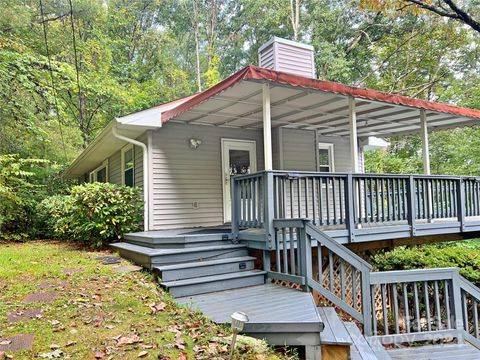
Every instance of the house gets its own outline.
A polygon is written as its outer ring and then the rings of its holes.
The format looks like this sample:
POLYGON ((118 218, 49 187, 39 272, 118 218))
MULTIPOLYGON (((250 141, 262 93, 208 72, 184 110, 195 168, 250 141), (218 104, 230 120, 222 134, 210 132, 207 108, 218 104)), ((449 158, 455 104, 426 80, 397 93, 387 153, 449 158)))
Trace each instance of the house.
POLYGON ((145 201, 144 232, 126 235, 126 242, 112 245, 124 256, 159 273, 163 285, 181 302, 194 304, 218 322, 228 322, 230 312, 239 308, 252 315, 245 331, 274 343, 305 346, 307 358, 350 356, 393 359, 411 355, 410 348, 385 352, 382 344, 455 338, 458 343, 423 347, 426 357, 432 351, 458 357, 459 351, 480 359, 478 316, 479 289, 459 276, 457 269, 445 269, 376 273, 359 254, 362 250, 405 243, 411 244, 440 239, 458 239, 478 236, 480 229, 480 180, 472 177, 430 176, 428 131, 475 125, 480 119, 479 111, 315 79, 313 47, 275 37, 259 49, 259 67, 249 66, 203 92, 113 120, 71 165, 64 175, 88 181, 104 181, 141 187, 145 201), (363 151, 367 148, 386 146, 381 137, 421 133, 424 175, 364 174, 363 151), (355 323, 341 322, 332 308, 315 308, 319 296, 361 324, 362 333, 355 323), (286 282, 305 292, 277 286, 286 282))

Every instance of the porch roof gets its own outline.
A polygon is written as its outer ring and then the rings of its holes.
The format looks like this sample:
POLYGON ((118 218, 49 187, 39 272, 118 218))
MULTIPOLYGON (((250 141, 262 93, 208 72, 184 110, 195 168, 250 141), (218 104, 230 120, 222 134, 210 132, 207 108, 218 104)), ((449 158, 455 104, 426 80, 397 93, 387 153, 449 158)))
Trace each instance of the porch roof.
POLYGON ((387 136, 416 133, 420 130, 419 110, 424 108, 429 130, 467 126, 479 124, 480 111, 451 105, 427 101, 394 94, 389 94, 379 91, 353 87, 338 83, 308 78, 253 66, 248 66, 216 85, 161 113, 162 124, 171 121, 187 123, 242 128, 262 128, 262 84, 268 82, 270 86, 272 127, 285 127, 303 129, 313 129, 326 136, 349 136, 349 97, 354 97, 356 104, 358 137, 377 136, 387 136))

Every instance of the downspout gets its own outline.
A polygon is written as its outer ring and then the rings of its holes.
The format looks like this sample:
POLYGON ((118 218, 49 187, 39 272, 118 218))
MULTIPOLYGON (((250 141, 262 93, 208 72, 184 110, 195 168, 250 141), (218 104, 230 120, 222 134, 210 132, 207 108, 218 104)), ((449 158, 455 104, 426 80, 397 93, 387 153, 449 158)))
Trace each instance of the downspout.
POLYGON ((149 179, 148 156, 148 148, 144 143, 134 139, 129 138, 118 133, 116 126, 112 126, 112 132, 113 136, 119 139, 140 147, 142 148, 143 156, 143 185, 144 207, 144 231, 149 231, 149 179))

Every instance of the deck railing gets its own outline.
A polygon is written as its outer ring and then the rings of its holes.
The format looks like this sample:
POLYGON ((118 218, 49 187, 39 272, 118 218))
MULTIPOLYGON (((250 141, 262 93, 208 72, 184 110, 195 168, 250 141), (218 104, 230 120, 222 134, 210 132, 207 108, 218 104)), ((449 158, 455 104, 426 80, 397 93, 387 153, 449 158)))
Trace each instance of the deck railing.
POLYGON ((275 256, 273 267, 269 269, 268 276, 273 279, 298 284, 306 291, 315 291, 324 298, 337 306, 349 315, 364 324, 367 328, 371 328, 370 286, 369 277, 371 267, 366 261, 319 230, 309 219, 275 219, 274 223, 275 233, 275 256))
POLYGON ((268 277, 272 279, 296 284, 304 290, 318 293, 321 297, 361 323, 365 334, 374 338, 384 344, 428 341, 445 338, 464 338, 480 349, 479 307, 480 303, 480 289, 459 275, 458 268, 451 268, 373 272, 370 265, 364 260, 346 247, 338 243, 323 232, 308 219, 274 219, 275 237, 275 254, 268 272, 268 277))
POLYGON ((339 229, 347 230, 349 241, 354 242, 356 229, 371 225, 410 225, 410 235, 415 236, 417 224, 430 222, 434 220, 450 220, 458 224, 463 232, 466 217, 480 216, 480 178, 447 176, 399 175, 269 171, 268 171, 233 177, 232 196, 232 225, 235 236, 243 228, 263 228, 269 245, 273 249, 273 219, 289 219, 308 218, 315 225, 324 230, 339 229))

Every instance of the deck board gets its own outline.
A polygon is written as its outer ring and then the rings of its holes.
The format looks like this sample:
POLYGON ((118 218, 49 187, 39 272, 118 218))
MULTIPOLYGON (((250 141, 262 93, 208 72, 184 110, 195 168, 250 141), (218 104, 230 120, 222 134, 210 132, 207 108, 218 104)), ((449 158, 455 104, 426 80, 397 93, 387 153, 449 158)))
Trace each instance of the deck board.
POLYGON ((464 359, 480 359, 480 350, 479 350, 468 344, 441 344, 437 345, 412 347, 389 350, 388 353, 391 356, 392 360, 405 360, 410 359, 429 360, 464 359))
POLYGON ((304 328, 312 329, 321 326, 321 321, 311 294, 271 284, 262 285, 230 290, 187 297, 176 299, 179 303, 187 305, 192 308, 202 311, 209 318, 218 323, 230 323, 230 315, 236 311, 242 311, 246 313, 250 320, 246 328, 253 329, 256 325, 260 325, 264 326, 270 324, 276 326, 280 324, 287 326, 302 325, 310 325, 304 328))

